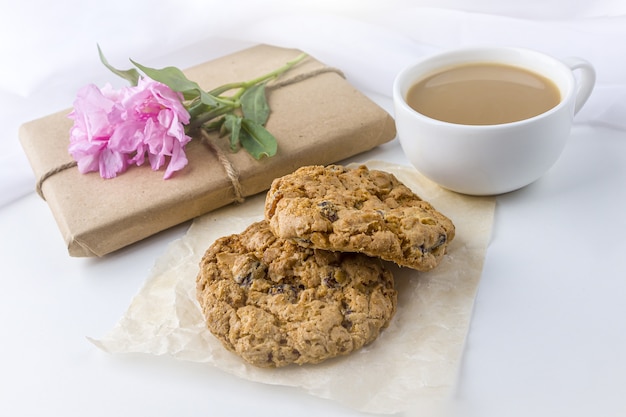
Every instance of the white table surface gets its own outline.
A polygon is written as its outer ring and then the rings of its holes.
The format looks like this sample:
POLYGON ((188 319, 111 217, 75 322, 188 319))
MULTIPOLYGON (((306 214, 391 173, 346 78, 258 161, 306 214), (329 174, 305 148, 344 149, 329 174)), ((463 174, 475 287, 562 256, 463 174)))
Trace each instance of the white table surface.
MULTIPOLYGON (((165 251, 169 243, 185 234, 186 223, 100 259, 69 258, 49 208, 32 190, 34 181, 15 137, 20 123, 70 106, 76 89, 89 80, 101 84, 111 79, 96 63, 94 38, 108 41, 114 57, 145 54, 148 63, 166 63, 186 67, 256 40, 242 35, 235 43, 196 28, 179 31, 179 35, 202 42, 206 50, 190 49, 176 37, 158 32, 139 16, 139 29, 146 29, 124 44, 124 33, 113 36, 105 30, 106 22, 99 22, 84 5, 69 11, 71 27, 59 29, 61 13, 45 2, 33 2, 51 12, 31 16, 26 2, 14 8, 15 22, 3 15, 2 56, 6 57, 2 74, 2 143, 9 158, 1 159, 5 201, 0 207, 0 415, 7 416, 272 416, 358 416, 362 414, 295 389, 247 382, 206 366, 161 357, 109 355, 97 349, 86 337, 102 337, 118 321, 143 283, 156 259, 165 251), (20 28, 24 29, 17 48, 7 38, 20 28), (49 36, 32 32, 43 27, 58 30, 49 36), (20 58, 19 49, 30 48, 30 57, 20 58), (162 47, 143 50, 156 39, 162 47), (53 59, 59 55, 69 64, 53 59)), ((497 197, 493 235, 488 248, 455 396, 458 416, 626 416, 626 136, 623 130, 578 122, 560 160, 541 180, 519 191, 497 197)), ((376 159, 407 163, 396 140, 350 160, 376 159)), ((390 94, 364 91, 391 112, 390 94)), ((356 86, 363 87, 365 75, 378 75, 373 69, 353 71, 356 86)), ((333 14, 322 8, 333 19, 347 14, 343 8, 333 14)), ((122 2, 114 2, 122 17, 122 2)), ((105 17, 110 21, 116 14, 110 11, 105 17)), ((165 6, 157 16, 168 14, 165 6)), ((414 416, 413 409, 403 415, 414 416)), ((134 21, 128 16, 122 23, 134 21)))

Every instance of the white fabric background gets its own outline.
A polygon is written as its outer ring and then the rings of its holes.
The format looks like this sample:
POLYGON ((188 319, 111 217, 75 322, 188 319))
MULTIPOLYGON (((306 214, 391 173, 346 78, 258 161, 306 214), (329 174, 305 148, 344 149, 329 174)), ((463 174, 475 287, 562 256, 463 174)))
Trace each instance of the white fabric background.
POLYGON ((460 0, 232 0, 227 2, 211 0, 121 1, 68 1, 61 4, 42 0, 0 0, 0 145, 0 206, 32 191, 35 181, 17 138, 18 128, 22 123, 71 106, 76 91, 86 83, 93 82, 99 85, 109 82, 123 84, 99 64, 95 46, 99 43, 112 63, 122 67, 129 57, 149 65, 174 65, 182 68, 205 61, 232 47, 234 42, 245 44, 266 43, 303 49, 328 64, 342 69, 355 86, 368 94, 390 99, 393 78, 402 67, 424 55, 454 47, 472 45, 507 45, 529 47, 560 57, 575 55, 590 60, 598 70, 597 86, 586 106, 577 116, 576 123, 602 124, 626 131, 626 2, 619 0, 475 0, 471 2, 460 0))

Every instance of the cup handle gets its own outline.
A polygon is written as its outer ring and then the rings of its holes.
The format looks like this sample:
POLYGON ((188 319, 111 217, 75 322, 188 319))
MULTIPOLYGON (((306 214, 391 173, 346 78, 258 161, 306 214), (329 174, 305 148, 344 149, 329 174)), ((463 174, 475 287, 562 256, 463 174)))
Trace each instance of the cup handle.
POLYGON ((573 71, 578 70, 579 72, 579 76, 576 81, 577 85, 574 113, 575 115, 581 109, 593 91, 596 79, 596 73, 594 67, 587 61, 581 58, 573 57, 569 57, 562 59, 562 62, 573 71))

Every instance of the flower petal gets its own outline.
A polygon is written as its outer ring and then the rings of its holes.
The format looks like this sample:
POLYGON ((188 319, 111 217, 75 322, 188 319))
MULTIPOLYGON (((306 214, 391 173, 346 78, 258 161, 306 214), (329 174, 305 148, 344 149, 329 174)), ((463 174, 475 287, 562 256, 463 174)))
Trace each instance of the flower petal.
POLYGON ((173 174, 175 172, 180 170, 186 166, 188 162, 188 160, 184 151, 184 147, 179 142, 175 142, 170 161, 167 167, 164 175, 164 179, 169 179, 173 174))
POLYGON ((126 170, 126 162, 124 157, 121 153, 113 151, 107 148, 103 150, 100 156, 99 163, 99 168, 100 174, 102 178, 113 178, 117 176, 117 174, 122 172, 126 170))

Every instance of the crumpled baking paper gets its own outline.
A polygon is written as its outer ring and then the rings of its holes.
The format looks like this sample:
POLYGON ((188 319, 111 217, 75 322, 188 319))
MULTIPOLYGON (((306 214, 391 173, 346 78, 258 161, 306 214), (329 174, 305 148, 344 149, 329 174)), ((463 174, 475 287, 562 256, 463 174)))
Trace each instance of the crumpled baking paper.
POLYGON ((276 369, 263 369, 252 366, 224 348, 206 327, 200 307, 195 297, 195 282, 199 262, 206 249, 219 237, 243 231, 247 226, 263 217, 264 194, 251 197, 243 204, 224 208, 195 219, 185 236, 171 244, 164 255, 158 259, 144 286, 132 301, 125 315, 105 337, 91 341, 105 351, 115 354, 137 352, 155 355, 165 355, 184 360, 206 363, 242 378, 263 383, 298 387, 313 395, 333 400, 363 412, 390 414, 410 409, 429 413, 445 408, 454 392, 486 249, 491 235, 495 202, 493 197, 470 197, 444 190, 423 177, 414 168, 373 161, 365 164, 370 168, 391 172, 424 199, 430 202, 456 224, 456 234, 442 263, 432 271, 424 273, 388 264, 394 274, 398 297, 397 314, 375 342, 352 354, 315 365, 293 366, 276 369))

